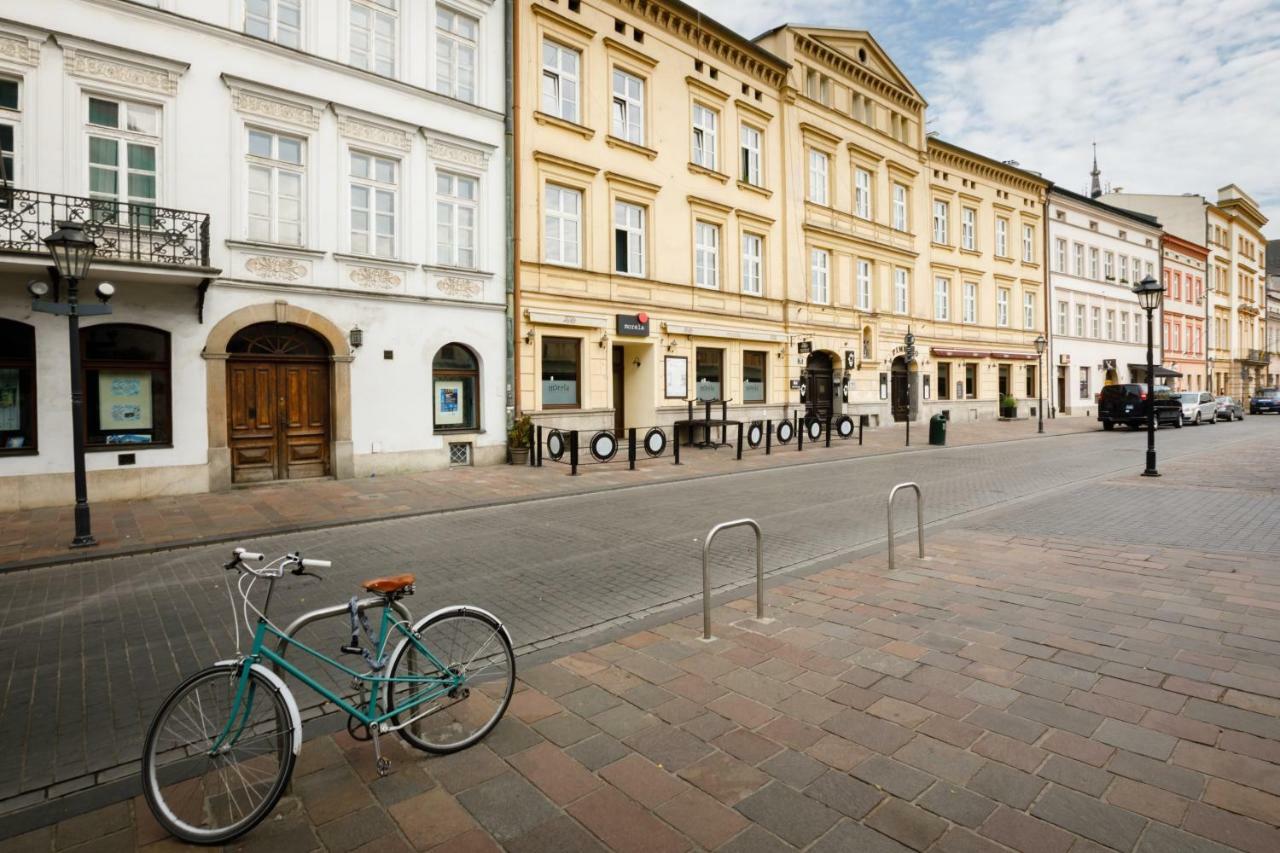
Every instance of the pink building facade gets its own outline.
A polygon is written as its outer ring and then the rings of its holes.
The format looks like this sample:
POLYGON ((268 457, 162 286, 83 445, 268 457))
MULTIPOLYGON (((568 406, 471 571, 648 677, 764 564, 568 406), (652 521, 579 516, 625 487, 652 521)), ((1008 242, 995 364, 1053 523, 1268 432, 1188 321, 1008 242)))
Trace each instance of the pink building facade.
POLYGON ((1162 307, 1163 365, 1180 373, 1181 377, 1169 379, 1170 385, 1177 390, 1212 390, 1210 382, 1211 367, 1206 358, 1207 340, 1205 334, 1206 300, 1205 288, 1208 251, 1205 247, 1166 233, 1162 240, 1164 297, 1162 307))

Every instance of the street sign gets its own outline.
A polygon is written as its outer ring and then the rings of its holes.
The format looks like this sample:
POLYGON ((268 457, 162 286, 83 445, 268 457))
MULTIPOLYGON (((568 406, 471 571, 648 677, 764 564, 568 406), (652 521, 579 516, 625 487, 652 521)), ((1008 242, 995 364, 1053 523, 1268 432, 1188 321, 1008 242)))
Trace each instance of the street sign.
POLYGON ((797 345, 797 352, 803 354, 811 353, 813 346, 812 341, 800 341, 797 345))

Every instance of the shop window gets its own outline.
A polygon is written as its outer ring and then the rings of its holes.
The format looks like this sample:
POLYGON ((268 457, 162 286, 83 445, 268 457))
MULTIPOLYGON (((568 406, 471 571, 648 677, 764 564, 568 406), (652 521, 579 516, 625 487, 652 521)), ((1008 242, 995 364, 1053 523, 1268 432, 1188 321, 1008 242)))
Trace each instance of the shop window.
POLYGON ((81 329, 86 429, 85 443, 87 447, 115 447, 123 445, 171 446, 170 338, 167 332, 149 327, 124 324, 104 324, 81 329))
POLYGON ((1030 399, 1038 397, 1037 388, 1037 367, 1029 364, 1026 368, 1025 398, 1030 399))
POLYGON ((939 362, 938 367, 938 377, 937 382, 938 398, 941 400, 947 400, 951 399, 951 366, 949 362, 939 362))
POLYGON ((977 377, 978 365, 975 363, 967 363, 965 366, 965 383, 964 390, 966 399, 975 399, 977 395, 977 377))
POLYGON ((477 359, 472 351, 461 344, 451 343, 442 347, 435 355, 432 366, 434 411, 432 416, 436 432, 478 429, 479 372, 477 359))
POLYGON ((35 453, 37 449, 35 394, 35 336, 33 327, 14 321, 0 319, 0 455, 35 453))
POLYGON ((724 353, 723 349, 712 349, 698 348, 696 352, 696 399, 717 401, 722 399, 722 386, 724 353))
POLYGON ((580 373, 580 342, 577 338, 543 338, 542 347, 542 408, 574 408, 580 405, 579 377, 580 373))
POLYGON ((758 351, 743 351, 743 401, 749 403, 763 403, 766 398, 766 372, 767 364, 766 353, 758 351))

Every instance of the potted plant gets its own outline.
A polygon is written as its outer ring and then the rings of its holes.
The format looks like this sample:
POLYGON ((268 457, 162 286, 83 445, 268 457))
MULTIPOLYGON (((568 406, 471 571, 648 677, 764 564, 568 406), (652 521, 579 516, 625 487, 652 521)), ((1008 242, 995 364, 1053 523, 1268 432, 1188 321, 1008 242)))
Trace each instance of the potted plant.
POLYGON ((1016 419, 1017 413, 1017 401, 1014 396, 1007 394, 1001 398, 1000 405, 1000 416, 1004 418, 1016 419))
POLYGON ((532 427, 531 417, 526 413, 517 418, 508 431, 508 446, 511 465, 527 465, 530 451, 530 438, 532 427))

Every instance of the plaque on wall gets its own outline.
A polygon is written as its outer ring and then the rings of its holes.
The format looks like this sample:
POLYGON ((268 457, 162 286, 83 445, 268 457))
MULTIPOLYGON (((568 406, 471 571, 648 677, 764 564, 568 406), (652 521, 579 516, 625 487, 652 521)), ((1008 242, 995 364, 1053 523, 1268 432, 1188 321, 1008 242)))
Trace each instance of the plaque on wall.
POLYGON ((889 392, 888 383, 888 374, 882 371, 879 375, 879 396, 882 401, 888 399, 889 392))
POLYGON ((688 376, 687 365, 688 359, 684 356, 665 356, 665 387, 664 396, 669 399, 685 399, 687 395, 687 382, 688 376))

